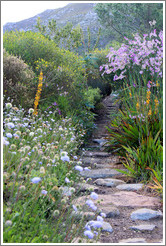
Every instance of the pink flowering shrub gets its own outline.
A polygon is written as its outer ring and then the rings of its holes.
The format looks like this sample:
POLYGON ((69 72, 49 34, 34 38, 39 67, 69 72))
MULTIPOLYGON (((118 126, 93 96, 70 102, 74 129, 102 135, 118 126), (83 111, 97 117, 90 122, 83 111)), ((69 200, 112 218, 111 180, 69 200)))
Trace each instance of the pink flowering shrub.
POLYGON ((100 71, 103 71, 102 75, 114 73, 115 74, 113 80, 120 80, 124 78, 128 70, 133 68, 138 70, 141 75, 146 71, 152 76, 156 75, 161 78, 163 76, 162 72, 163 60, 163 30, 157 36, 156 29, 149 34, 143 34, 143 38, 137 34, 136 34, 133 40, 129 40, 126 36, 125 39, 127 44, 122 44, 118 51, 111 47, 108 55, 107 55, 109 62, 100 67, 100 71), (120 70, 120 75, 119 73, 120 70))

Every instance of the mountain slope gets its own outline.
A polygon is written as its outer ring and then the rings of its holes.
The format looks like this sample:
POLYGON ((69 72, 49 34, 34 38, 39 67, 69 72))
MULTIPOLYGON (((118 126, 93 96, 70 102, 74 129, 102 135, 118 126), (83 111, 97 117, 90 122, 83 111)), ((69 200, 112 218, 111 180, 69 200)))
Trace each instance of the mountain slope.
POLYGON ((3 29, 4 33, 6 31, 16 30, 21 31, 21 30, 26 31, 31 30, 35 31, 36 30, 35 26, 37 22, 38 17, 40 17, 42 24, 47 24, 51 19, 55 19, 56 20, 58 25, 60 26, 64 26, 67 22, 70 22, 75 26, 81 23, 81 27, 84 29, 89 25, 93 25, 94 23, 94 26, 99 25, 98 21, 97 20, 97 15, 93 10, 93 8, 95 4, 91 3, 71 3, 73 4, 68 4, 67 6, 53 10, 54 9, 49 9, 35 16, 18 22, 12 23, 8 23, 4 25, 3 29))
MULTIPOLYGON (((94 11, 94 9, 95 3, 71 3, 66 6, 62 8, 54 9, 49 9, 35 16, 18 22, 12 23, 8 23, 3 26, 3 32, 8 31, 16 30, 19 31, 27 31, 31 30, 34 31, 38 31, 35 27, 38 17, 40 17, 41 21, 42 24, 47 25, 48 23, 51 19, 55 19, 57 23, 58 26, 61 27, 67 24, 67 22, 71 22, 75 28, 79 24, 83 30, 85 36, 87 32, 87 28, 89 25, 92 36, 92 41, 96 40, 98 29, 99 31, 100 24, 99 24, 97 15, 94 11)), ((104 38, 100 39, 99 46, 103 47, 107 44, 108 40, 104 38)))

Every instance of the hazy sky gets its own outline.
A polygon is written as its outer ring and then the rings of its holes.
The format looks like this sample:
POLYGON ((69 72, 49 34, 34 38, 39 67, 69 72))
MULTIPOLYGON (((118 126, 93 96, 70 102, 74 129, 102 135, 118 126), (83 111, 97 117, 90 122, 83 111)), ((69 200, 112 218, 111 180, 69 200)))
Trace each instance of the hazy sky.
POLYGON ((15 22, 23 20, 34 16, 46 10, 47 9, 54 9, 63 7, 72 2, 73 1, 1 1, 1 21, 2 25, 6 24, 8 22, 15 22))

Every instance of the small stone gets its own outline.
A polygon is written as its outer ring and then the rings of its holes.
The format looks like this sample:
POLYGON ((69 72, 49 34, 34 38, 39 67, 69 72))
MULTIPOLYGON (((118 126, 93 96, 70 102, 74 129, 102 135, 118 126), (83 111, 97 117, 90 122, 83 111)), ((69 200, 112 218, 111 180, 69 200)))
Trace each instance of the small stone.
POLYGON ((113 229, 111 225, 107 222, 103 222, 102 228, 102 232, 108 232, 112 233, 113 231, 113 229))
POLYGON ((78 183, 78 185, 77 185, 79 190, 82 192, 89 191, 93 191, 97 192, 99 189, 97 186, 88 184, 86 183, 78 183))
POLYGON ((116 217, 120 215, 119 209, 115 207, 111 206, 105 206, 102 208, 102 213, 103 211, 106 215, 106 218, 112 218, 116 217))
POLYGON ((132 226, 129 228, 133 230, 144 231, 153 231, 156 226, 152 224, 143 224, 139 225, 132 226))
POLYGON ((124 239, 119 241, 119 243, 146 243, 146 240, 143 238, 127 238, 129 239, 124 239))
POLYGON ((134 220, 147 220, 155 218, 162 217, 162 212, 160 211, 158 211, 150 209, 142 208, 144 209, 139 209, 135 211, 131 214, 131 219, 134 220))
POLYGON ((98 179, 94 181, 95 184, 103 186, 111 187, 115 187, 119 185, 120 184, 125 184, 125 182, 121 180, 115 179, 98 179))
POLYGON ((135 191, 137 191, 143 188, 143 184, 139 183, 137 184, 126 184, 118 185, 116 188, 120 190, 135 191))

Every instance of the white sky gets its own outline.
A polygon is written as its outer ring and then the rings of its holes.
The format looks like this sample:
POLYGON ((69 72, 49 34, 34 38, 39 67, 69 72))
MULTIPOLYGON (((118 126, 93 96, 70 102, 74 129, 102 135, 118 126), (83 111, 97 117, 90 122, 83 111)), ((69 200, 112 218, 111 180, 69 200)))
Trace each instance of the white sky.
POLYGON ((1 21, 2 25, 6 24, 8 22, 15 22, 23 20, 34 16, 48 9, 54 9, 63 7, 72 2, 73 1, 1 1, 1 21))
MULTIPOLYGON (((76 1, 31 1, 4 1, 2 0, 1 3, 1 22, 2 26, 8 22, 17 22, 34 16, 48 9, 54 9, 63 7, 70 3, 81 2, 86 2, 84 3, 93 2, 100 2, 104 3, 111 2, 107 0, 108 1, 93 1, 95 0, 89 1, 84 1, 80 0, 76 1)), ((134 2, 142 2, 140 1, 131 1, 134 2)), ((157 1, 149 1, 152 2, 159 2, 157 1)), ((117 2, 119 1, 110 1, 112 2, 117 2)), ((129 1, 125 1, 123 2, 127 2, 129 1)))

